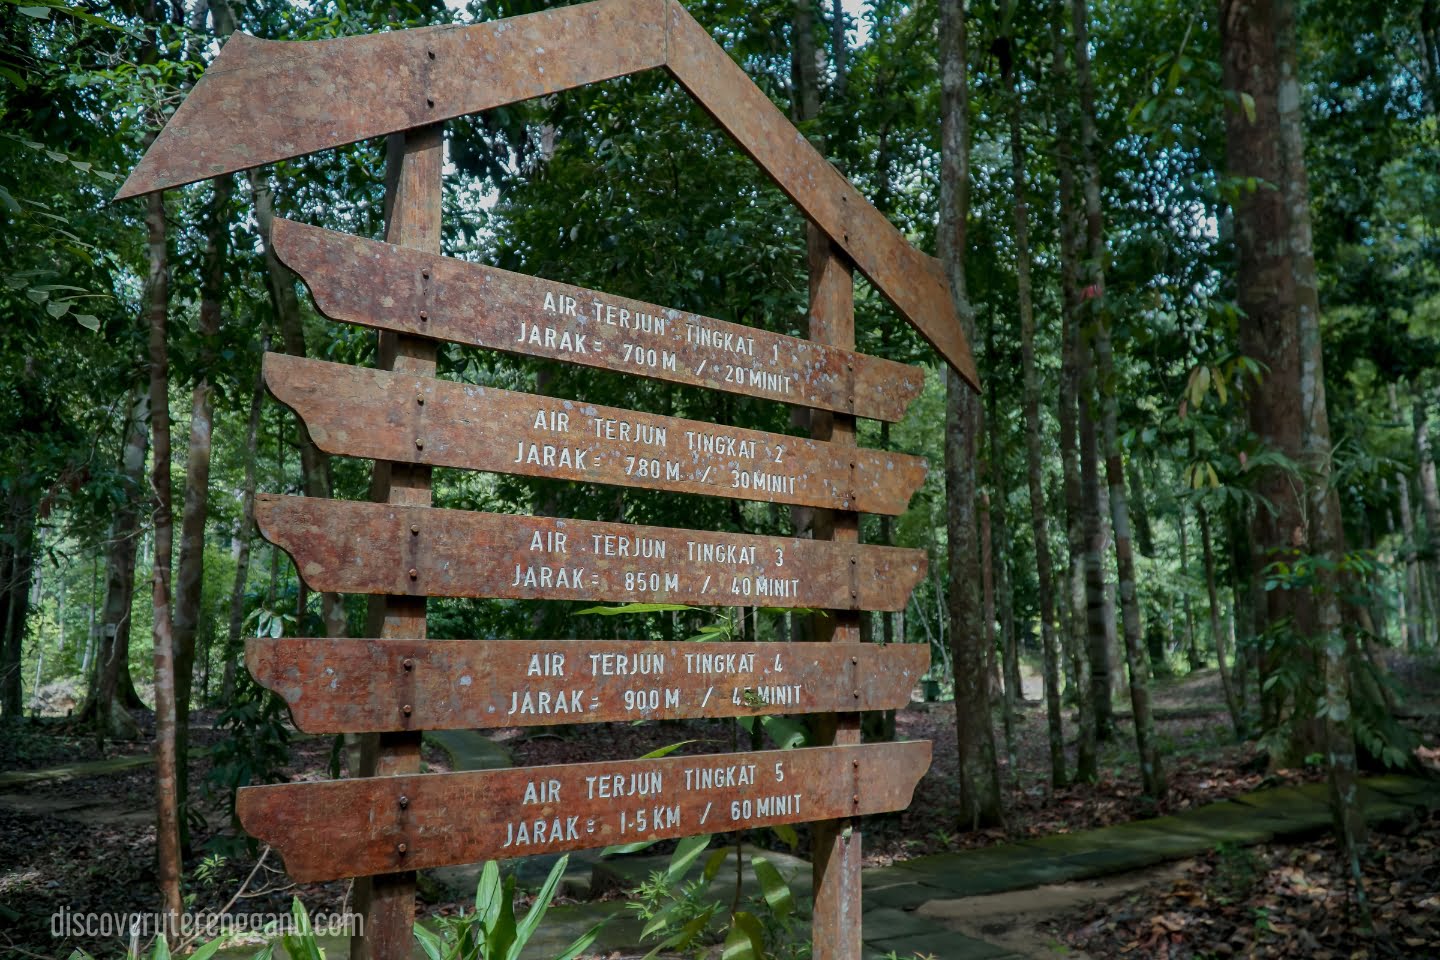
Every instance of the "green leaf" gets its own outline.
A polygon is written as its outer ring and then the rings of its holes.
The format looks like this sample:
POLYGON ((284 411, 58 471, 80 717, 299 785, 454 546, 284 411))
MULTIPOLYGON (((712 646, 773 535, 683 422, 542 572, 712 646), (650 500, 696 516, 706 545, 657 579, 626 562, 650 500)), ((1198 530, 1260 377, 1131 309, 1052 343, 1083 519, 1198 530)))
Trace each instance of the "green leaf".
POLYGON ((1240 92, 1240 97, 1241 105, 1248 122, 1252 124, 1256 123, 1257 118, 1255 98, 1250 94, 1245 92, 1240 92))
POLYGON ((483 866, 476 893, 475 905, 482 927, 488 932, 494 927, 501 910, 500 898, 502 891, 502 886, 498 863, 489 860, 483 866))
POLYGON ((740 925, 732 923, 723 945, 722 960, 760 960, 760 955, 756 953, 754 944, 748 933, 740 925))
POLYGON ((57 319, 65 315, 69 310, 72 305, 70 301, 52 301, 46 307, 47 313, 52 317, 57 319))
POLYGON ((696 740, 692 739, 674 743, 658 748, 647 753, 637 759, 658 759, 670 755, 685 746, 697 742, 696 740))
POLYGON ((711 835, 700 835, 683 838, 679 843, 666 870, 665 879, 668 884, 673 884, 679 881, 703 852, 711 841, 711 835))
POLYGON ((194 953, 190 954, 188 960, 210 960, 220 949, 225 942, 224 938, 217 938, 197 948, 194 953))
POLYGON ((608 921, 608 918, 597 923, 568 946, 561 954, 557 956, 555 960, 573 960, 593 944, 602 929, 608 921))
POLYGON ((296 934, 283 936, 282 942, 291 960, 324 960, 313 932, 307 912, 297 896, 292 901, 292 913, 295 923, 296 934))
POLYGON ((0 66, 0 77, 3 77, 9 81, 21 92, 28 90, 29 84, 23 74, 4 66, 0 66))
POLYGON ((443 953, 444 944, 440 937, 421 923, 417 922, 413 928, 413 936, 426 956, 430 960, 441 960, 443 953))
POLYGON ((607 846, 600 853, 601 858, 619 855, 626 855, 636 853, 649 848, 660 842, 659 838, 652 840, 637 841, 625 844, 607 846))
POLYGON ((77 314, 73 317, 81 326, 93 332, 98 332, 100 328, 100 321, 96 316, 88 314, 77 314))
POLYGON ((0 185, 0 203, 8 210, 13 213, 20 213, 21 207, 7 189, 0 185))
POLYGON ((792 749, 804 745, 808 739, 808 731, 802 722, 784 717, 766 715, 761 717, 762 726, 780 749, 792 749))
POLYGON ((1210 369, 1205 366, 1196 366, 1192 371, 1189 383, 1189 399, 1192 406, 1199 408, 1202 404, 1210 383, 1210 369))
POLYGON ((486 957, 499 960, 510 956, 510 949, 516 938, 517 932, 514 911, 514 902, 516 882, 513 874, 505 877, 500 896, 499 912, 494 925, 487 933, 485 940, 486 957))
POLYGON ((51 11, 50 8, 45 6, 21 6, 17 8, 21 14, 40 20, 49 20, 51 11))
POLYGON ((641 614, 670 611, 685 611, 697 609, 686 605, 665 603, 632 603, 623 605, 591 607, 576 611, 576 615, 597 615, 608 616, 632 614, 641 614))
POLYGON ((751 864, 762 889, 762 893, 767 904, 777 917, 782 919, 793 913, 794 905, 792 892, 776 868, 767 859, 757 855, 751 857, 751 864))
POLYGON ((799 838, 798 833, 791 825, 785 824, 779 824, 771 827, 772 832, 784 843, 789 847, 792 852, 797 851, 799 844, 799 838))
POLYGON ((702 876, 707 886, 718 874, 730 852, 728 847, 722 847, 712 852, 705 865, 702 876))
POLYGON ((167 939, 164 933, 160 933, 157 938, 152 956, 152 960, 170 960, 171 956, 167 939))
POLYGON ((555 863, 525 917, 517 926, 514 941, 508 953, 508 960, 518 960, 520 953, 539 925, 554 898, 559 883, 568 864, 568 854, 561 856, 555 863))
POLYGON ((643 960, 653 960, 663 950, 688 946, 708 925, 719 905, 711 903, 704 912, 694 918, 678 932, 660 943, 644 956, 643 960))
POLYGON ((764 960, 765 956, 763 926, 757 917, 746 911, 738 911, 732 917, 732 931, 737 928, 743 932, 749 940, 757 960, 764 960))
POLYGON ((640 939, 641 943, 653 934, 666 928, 675 914, 686 904, 684 900, 675 900, 659 911, 650 919, 641 931, 640 939))

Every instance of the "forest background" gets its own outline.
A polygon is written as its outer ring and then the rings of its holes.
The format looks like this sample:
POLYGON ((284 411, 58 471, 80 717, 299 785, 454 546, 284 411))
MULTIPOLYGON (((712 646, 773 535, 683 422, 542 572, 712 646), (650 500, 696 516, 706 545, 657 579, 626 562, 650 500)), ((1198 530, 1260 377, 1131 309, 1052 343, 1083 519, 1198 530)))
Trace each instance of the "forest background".
MULTIPOLYGON (((861 423, 860 443, 924 455, 933 470, 903 517, 864 519, 863 540, 925 548, 931 571, 904 613, 865 618, 872 639, 931 645, 934 678, 956 698, 959 827, 1000 823, 1022 659, 1044 675, 1052 784, 1096 778, 1097 741, 1132 736, 1145 793, 1163 807, 1167 781, 1148 700, 1152 678, 1218 663, 1232 729, 1281 767, 1309 762, 1329 770, 1346 849, 1363 844, 1363 826, 1344 800, 1357 765, 1410 763, 1414 744, 1395 720, 1384 649, 1433 650, 1440 630, 1440 500, 1428 426, 1438 396, 1436 222, 1440 201, 1440 1, 1188 3, 1171 0, 979 0, 968 5, 879 1, 869 5, 706 2, 688 8, 820 148, 916 245, 942 257, 978 357, 983 393, 974 397, 862 279, 857 286, 859 350, 928 367, 927 388, 901 424, 861 423)), ((545 4, 123 2, 84 8, 7 1, 0 9, 0 281, 0 424, 0 713, 71 712, 107 741, 139 736, 136 714, 173 688, 180 757, 191 711, 214 706, 233 746, 216 772, 221 790, 273 776, 284 710, 240 665, 248 634, 360 635, 363 598, 308 594, 283 554, 257 539, 249 511, 255 490, 365 499, 369 465, 320 454, 292 415, 258 388, 259 356, 267 348, 365 366, 374 362, 374 335, 322 319, 265 239, 276 214, 371 238, 383 234, 384 144, 371 141, 131 202, 110 202, 119 182, 232 29, 292 41, 524 14, 545 4)), ((795 335, 806 335, 805 223, 793 207, 671 81, 641 74, 448 124, 444 244, 447 254, 795 335)), ((808 516, 768 505, 438 470, 437 506, 804 536, 808 516)), ((773 404, 447 345, 439 357, 446 378, 774 431, 804 432, 804 416, 773 404)), ((690 636, 708 614, 673 613, 641 619, 575 617, 565 603, 431 601, 433 637, 690 636)), ((743 638, 784 641, 804 628, 787 617, 738 614, 734 629, 743 638)), ((172 763, 178 830, 186 833, 187 765, 172 763)))

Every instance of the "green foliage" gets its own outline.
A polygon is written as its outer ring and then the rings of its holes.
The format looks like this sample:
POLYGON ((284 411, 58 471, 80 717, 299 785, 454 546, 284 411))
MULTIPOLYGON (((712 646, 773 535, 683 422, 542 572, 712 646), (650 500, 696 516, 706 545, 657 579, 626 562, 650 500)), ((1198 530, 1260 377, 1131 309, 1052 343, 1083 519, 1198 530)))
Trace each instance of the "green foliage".
POLYGON ((717 933, 723 935, 722 956, 734 960, 802 960, 809 957, 808 927, 797 919, 793 894, 777 869, 762 856, 751 856, 750 865, 761 891, 751 910, 742 910, 739 903, 719 899, 711 889, 726 860, 734 855, 739 870, 738 852, 725 847, 711 851, 697 877, 686 879, 713 839, 709 835, 682 839, 665 870, 652 872, 632 894, 627 906, 644 922, 641 940, 657 939, 646 960, 665 950, 678 950, 699 958, 707 952, 707 938, 717 918, 729 914, 729 921, 717 933))
POLYGON ((226 734, 213 749, 205 789, 223 798, 233 815, 235 792, 240 786, 276 782, 289 759, 290 727, 288 723, 288 708, 280 697, 255 682, 246 670, 236 673, 236 693, 233 701, 222 710, 215 723, 226 734))
MULTIPOLYGON (((517 921, 514 911, 516 884, 513 874, 502 877, 497 864, 492 861, 484 864, 476 893, 474 912, 440 919, 434 932, 419 923, 414 928, 415 939, 428 960, 517 960, 538 929, 557 891, 558 885, 568 864, 568 856, 562 856, 555 863, 527 913, 517 921)), ((594 942, 603 926, 603 921, 578 938, 557 956, 554 960, 573 960, 594 942)))
MULTIPOLYGON (((1397 721, 1388 701, 1394 697, 1389 678, 1366 652, 1366 647, 1382 643, 1377 637, 1354 633, 1343 636, 1304 636, 1291 619, 1274 622, 1261 638, 1262 649, 1271 669, 1261 682, 1266 693, 1285 708, 1274 711, 1272 723, 1262 731, 1260 743, 1272 756, 1288 757, 1299 729, 1313 720, 1327 720, 1351 732, 1362 751, 1389 768, 1405 768, 1414 764, 1415 736, 1397 721), (1341 658, 1349 681, 1342 690, 1327 686, 1322 665, 1327 654, 1341 658)), ((1264 573, 1265 590, 1321 590, 1325 581, 1360 582, 1375 570, 1374 558, 1359 550, 1336 560, 1300 554, 1269 564, 1264 573)))

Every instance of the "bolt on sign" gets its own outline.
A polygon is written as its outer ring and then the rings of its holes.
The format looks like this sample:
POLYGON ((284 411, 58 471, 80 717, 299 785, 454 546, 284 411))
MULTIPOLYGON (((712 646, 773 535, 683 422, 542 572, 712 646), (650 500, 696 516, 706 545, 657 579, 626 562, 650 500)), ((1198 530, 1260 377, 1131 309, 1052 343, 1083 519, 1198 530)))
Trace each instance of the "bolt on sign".
POLYGON ((254 638, 246 646, 249 671, 285 699, 302 731, 365 734, 359 779, 242 788, 236 804, 244 828, 275 847, 296 881, 356 878, 356 903, 367 917, 352 956, 396 960, 410 954, 416 870, 444 865, 802 822, 813 823, 815 958, 849 960, 860 957, 860 833, 855 817, 905 808, 930 761, 930 743, 861 744, 860 712, 901 707, 928 664, 927 648, 859 644, 859 611, 903 609, 925 570, 924 552, 858 543, 859 513, 901 514, 925 477, 919 458, 855 446, 855 417, 899 421, 924 384, 920 369, 854 352, 853 271, 858 269, 973 387, 977 372, 938 262, 915 249, 822 157, 676 0, 600 0, 482 24, 414 29, 324 41, 277 43, 235 34, 160 133, 118 194, 121 199, 386 135, 388 235, 379 243, 277 218, 267 242, 306 284, 325 317, 379 331, 378 370, 268 354, 262 370, 269 393, 293 410, 325 453, 375 460, 372 503, 261 495, 255 509, 262 535, 288 552, 310 589, 371 595, 369 639, 254 638), (809 218, 810 340, 444 257, 439 251, 442 123, 453 118, 653 68, 665 68, 809 218), (818 745, 801 749, 420 775, 420 730, 760 715, 811 714, 818 745), (428 641, 424 599, 431 596, 820 608, 815 641, 783 644, 538 640, 428 641), (438 466, 815 508, 814 538, 792 538, 441 509, 431 506, 430 470, 438 466), (812 408, 812 439, 438 380, 436 346, 445 341, 812 408))

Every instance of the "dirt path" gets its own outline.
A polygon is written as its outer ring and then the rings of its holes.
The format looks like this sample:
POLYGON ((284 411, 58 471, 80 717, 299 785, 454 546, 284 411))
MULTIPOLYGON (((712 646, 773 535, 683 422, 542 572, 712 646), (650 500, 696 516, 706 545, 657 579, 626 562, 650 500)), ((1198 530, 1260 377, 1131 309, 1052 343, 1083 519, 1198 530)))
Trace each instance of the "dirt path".
POLYGON ((1060 953, 1079 960, 1087 960, 1089 955, 1066 948, 1045 932, 1042 925, 1047 921, 1093 904, 1118 899, 1136 891, 1172 881, 1190 868, 1191 861, 1186 860, 1088 881, 1041 886, 1033 889, 958 899, 934 900, 922 905, 914 912, 970 937, 987 942, 1024 957, 1051 960, 1060 953))

